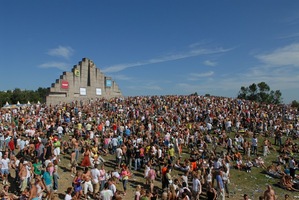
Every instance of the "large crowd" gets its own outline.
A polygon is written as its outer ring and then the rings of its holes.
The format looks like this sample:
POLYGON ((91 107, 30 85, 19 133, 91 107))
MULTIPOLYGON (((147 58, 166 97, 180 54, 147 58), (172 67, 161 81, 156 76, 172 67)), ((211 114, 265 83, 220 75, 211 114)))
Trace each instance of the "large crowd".
MULTIPOLYGON (((261 167, 268 175, 278 179, 280 187, 290 191, 298 191, 296 170, 298 166, 296 156, 299 150, 295 140, 299 137, 299 126, 297 109, 284 105, 271 105, 231 98, 189 95, 191 96, 144 96, 107 99, 93 99, 86 101, 77 101, 55 105, 36 104, 20 107, 0 110, 0 161, 2 186, 1 199, 31 199, 35 200, 52 199, 57 192, 61 192, 60 166, 66 156, 70 159, 67 172, 72 178, 64 195, 64 200, 77 199, 129 199, 127 194, 128 184, 137 173, 142 173, 143 181, 137 184, 132 198, 136 200, 152 200, 156 199, 173 200, 224 199, 230 197, 231 168, 250 173, 253 167, 261 167), (266 163, 265 158, 274 151, 280 155, 271 163, 266 163), (107 170, 108 159, 113 159, 111 170, 107 170)), ((273 200, 277 198, 272 186, 268 185, 259 199, 273 200)), ((248 199, 248 195, 244 193, 244 199, 248 199)))

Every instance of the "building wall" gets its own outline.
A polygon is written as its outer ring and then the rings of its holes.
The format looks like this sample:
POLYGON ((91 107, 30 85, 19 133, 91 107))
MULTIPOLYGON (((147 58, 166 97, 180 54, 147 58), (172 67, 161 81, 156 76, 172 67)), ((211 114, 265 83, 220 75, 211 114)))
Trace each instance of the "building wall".
POLYGON ((115 97, 122 97, 122 94, 117 84, 113 81, 111 77, 108 77, 103 74, 90 59, 84 58, 78 64, 73 67, 71 72, 63 72, 59 79, 57 79, 55 83, 52 83, 49 94, 46 98, 46 102, 48 105, 53 104, 51 105, 59 104, 64 102, 68 103, 74 101, 88 100, 100 98, 104 98, 109 99, 115 97))

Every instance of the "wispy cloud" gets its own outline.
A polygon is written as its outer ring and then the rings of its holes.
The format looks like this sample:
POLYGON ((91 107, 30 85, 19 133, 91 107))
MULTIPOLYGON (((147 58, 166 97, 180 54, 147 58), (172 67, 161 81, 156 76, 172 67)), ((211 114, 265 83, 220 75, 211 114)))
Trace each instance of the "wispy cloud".
POLYGON ((299 67, 299 43, 296 43, 277 49, 270 53, 256 56, 260 61, 270 66, 275 66, 273 67, 282 66, 292 66, 299 67))
POLYGON ((55 56, 62 57, 66 59, 69 59, 72 55, 74 51, 71 47, 58 46, 60 47, 52 49, 51 49, 46 53, 51 56, 55 56))
POLYGON ((299 33, 291 33, 293 34, 283 35, 278 37, 278 39, 282 39, 295 38, 299 37, 299 33))
POLYGON ((216 66, 217 64, 218 63, 213 61, 207 60, 203 62, 204 65, 209 66, 216 66))
POLYGON ((150 64, 154 64, 159 63, 171 61, 182 59, 199 56, 201 55, 214 54, 227 52, 231 50, 232 49, 216 48, 214 49, 200 49, 190 50, 190 51, 178 54, 174 54, 165 56, 163 57, 150 59, 146 61, 137 62, 133 63, 124 64, 120 64, 107 67, 101 71, 105 72, 103 73, 109 73, 118 72, 124 70, 128 68, 142 66, 150 64))
POLYGON ((188 80, 194 80, 192 81, 197 80, 200 78, 213 76, 212 75, 215 73, 213 71, 208 71, 210 72, 200 73, 194 73, 190 74, 188 80))
POLYGON ((118 80, 122 80, 127 81, 132 79, 132 78, 122 74, 117 74, 113 76, 113 79, 117 81, 118 80))
POLYGON ((46 62, 48 63, 44 63, 38 66, 41 68, 57 68, 65 71, 68 70, 70 65, 68 63, 60 62, 46 62))

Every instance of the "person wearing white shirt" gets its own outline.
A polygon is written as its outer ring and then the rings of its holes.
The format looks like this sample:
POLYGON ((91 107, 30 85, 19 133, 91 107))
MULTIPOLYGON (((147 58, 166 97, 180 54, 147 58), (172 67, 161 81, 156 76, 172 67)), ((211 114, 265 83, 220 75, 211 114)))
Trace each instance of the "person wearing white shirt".
POLYGON ((290 177, 291 175, 294 180, 295 177, 296 163, 296 162, 294 158, 295 157, 291 157, 291 159, 289 161, 290 177))
POLYGON ((9 168, 10 160, 7 156, 7 154, 4 154, 2 159, 0 161, 1 171, 1 175, 3 182, 4 185, 8 183, 7 179, 9 174, 9 168))
POLYGON ((123 152, 121 148, 122 147, 117 147, 116 150, 116 162, 118 166, 119 168, 122 161, 123 152))
POLYGON ((72 191, 72 187, 68 187, 70 188, 67 188, 67 190, 64 200, 72 200, 72 196, 71 195, 72 191))
POLYGON ((251 142, 252 142, 252 153, 257 155, 258 140, 256 136, 257 135, 254 135, 251 142))
POLYGON ((103 189, 100 193, 100 200, 111 200, 114 195, 113 196, 113 192, 109 189, 109 187, 108 183, 105 183, 104 190, 103 189))
POLYGON ((5 140, 4 135, 1 131, 0 136, 0 150, 3 150, 4 144, 4 138, 5 140))
POLYGON ((98 168, 98 164, 96 164, 95 163, 94 168, 91 169, 92 182, 94 191, 93 190, 93 194, 94 198, 96 198, 96 194, 99 192, 100 186, 99 180, 100 178, 100 172, 98 168))
POLYGON ((113 181, 114 180, 110 178, 108 181, 109 188, 112 192, 115 197, 116 190, 116 187, 113 181))
POLYGON ((60 139, 61 138, 63 134, 63 128, 60 124, 57 128, 57 132, 60 139))
POLYGON ((195 174, 192 181, 192 194, 194 198, 194 200, 199 200, 199 197, 202 191, 202 187, 201 183, 199 179, 199 174, 195 174))

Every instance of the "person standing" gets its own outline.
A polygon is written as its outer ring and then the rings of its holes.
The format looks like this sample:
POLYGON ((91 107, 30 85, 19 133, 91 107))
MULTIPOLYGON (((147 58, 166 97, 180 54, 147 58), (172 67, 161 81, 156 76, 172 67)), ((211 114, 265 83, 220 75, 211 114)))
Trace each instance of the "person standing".
POLYGON ((134 170, 136 171, 140 169, 141 165, 140 152, 140 150, 137 145, 134 149, 134 155, 135 163, 134 170))
POLYGON ((199 174, 195 172, 193 176, 192 185, 192 195, 194 199, 195 200, 199 200, 200 195, 202 192, 202 187, 201 183, 199 179, 199 174))
POLYGON ((106 172, 104 167, 104 163, 102 166, 101 164, 101 169, 99 171, 100 177, 99 175, 100 186, 100 190, 101 192, 104 188, 106 181, 106 172))
POLYGON ((155 169, 151 166, 149 171, 148 174, 148 178, 150 186, 150 190, 152 194, 154 191, 154 182, 156 178, 156 173, 155 169))
POLYGON ((128 166, 129 170, 132 170, 132 163, 133 149, 131 144, 129 144, 126 152, 126 158, 125 156, 126 160, 126 165, 128 166))
POLYGON ((29 199, 32 200, 30 199, 34 200, 38 200, 39 198, 38 194, 37 193, 37 188, 34 182, 32 180, 31 185, 31 187, 29 192, 30 194, 29 199))
POLYGON ((122 181, 123 185, 124 192, 124 196, 126 195, 127 187, 127 185, 130 174, 129 170, 128 170, 127 166, 123 166, 121 172, 122 181))
POLYGON ((276 200, 275 192, 269 184, 267 187, 267 188, 264 193, 264 200, 276 200))
POLYGON ((258 144, 258 139, 254 133, 251 143, 252 143, 252 154, 253 154, 257 155, 258 149, 257 150, 258 144))
POLYGON ((222 171, 219 171, 217 175, 216 174, 217 188, 218 196, 220 199, 221 200, 225 200, 225 190, 223 181, 222 176, 222 171))
POLYGON ((297 164, 293 156, 292 156, 290 160, 289 161, 290 176, 294 179, 295 177, 295 172, 297 164))
POLYGON ((83 154, 84 157, 83 158, 81 165, 83 167, 89 167, 91 166, 90 157, 90 152, 91 154, 90 148, 91 147, 87 146, 83 154))
POLYGON ((111 141, 112 147, 111 155, 112 154, 114 154, 118 146, 118 140, 116 136, 114 136, 111 141))
POLYGON ((82 177, 82 173, 81 171, 77 171, 76 175, 73 180, 74 191, 75 193, 74 199, 80 199, 80 198, 82 194, 82 186, 81 184, 83 180, 82 177))
POLYGON ((5 153, 0 161, 1 173, 1 175, 3 182, 4 185, 8 184, 8 176, 10 172, 10 159, 9 159, 7 154, 5 153))
POLYGON ((95 200, 96 198, 96 196, 100 189, 100 172, 98 168, 98 164, 95 164, 93 168, 91 169, 91 173, 93 188, 93 196, 95 200))
POLYGON ((71 176, 74 177, 76 173, 77 162, 76 157, 76 151, 74 150, 72 150, 70 162, 71 170, 71 176))
POLYGON ((58 134, 59 139, 61 139, 63 134, 63 130, 64 130, 61 124, 60 122, 56 130, 58 134))
POLYGON ((114 178, 109 178, 108 182, 109 188, 112 192, 115 198, 116 192, 116 187, 114 183, 114 178))
POLYGON ((26 166, 28 162, 29 161, 24 161, 21 157, 21 160, 19 166, 19 173, 20 181, 20 185, 19 187, 21 192, 24 192, 27 187, 27 172, 28 174, 26 167, 26 166))
POLYGON ((73 191, 72 187, 68 187, 66 193, 65 198, 64 196, 64 200, 72 200, 72 191, 73 191))
POLYGON ((56 157, 57 160, 60 161, 60 157, 61 149, 60 151, 61 145, 61 143, 59 139, 57 138, 55 138, 54 141, 53 145, 54 147, 53 153, 56 157))
POLYGON ((113 192, 109 189, 109 187, 108 183, 105 183, 104 188, 105 189, 100 192, 100 200, 111 200, 113 196, 113 192))
POLYGON ((48 166, 47 165, 46 170, 43 174, 42 178, 43 178, 44 185, 46 186, 46 190, 47 196, 46 194, 46 199, 51 199, 52 197, 53 189, 53 185, 52 176, 50 174, 50 166, 48 166))
POLYGON ((54 192, 57 192, 58 188, 58 179, 60 178, 58 172, 58 163, 57 159, 53 161, 54 166, 53 177, 53 188, 54 192))
POLYGON ((89 167, 85 167, 84 174, 83 172, 82 178, 84 183, 83 184, 83 194, 86 199, 88 196, 88 192, 92 193, 93 195, 93 186, 91 180, 91 173, 88 168, 89 167))
POLYGON ((116 163, 118 167, 119 169, 122 161, 123 152, 121 147, 119 146, 118 146, 115 151, 116 153, 116 163))

